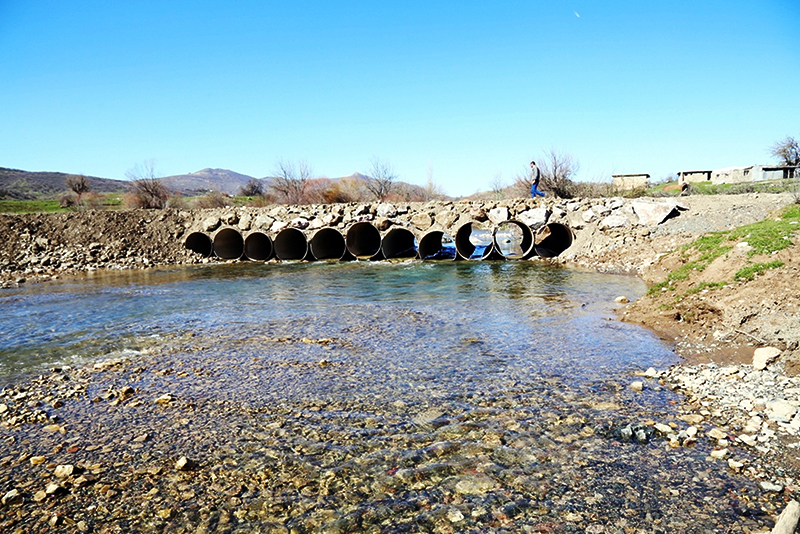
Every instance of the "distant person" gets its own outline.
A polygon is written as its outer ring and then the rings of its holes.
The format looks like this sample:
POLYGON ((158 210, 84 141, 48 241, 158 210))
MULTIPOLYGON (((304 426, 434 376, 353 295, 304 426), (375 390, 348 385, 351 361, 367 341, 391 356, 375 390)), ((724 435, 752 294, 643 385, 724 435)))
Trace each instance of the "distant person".
POLYGON ((538 187, 541 177, 541 173, 540 169, 536 166, 535 161, 531 161, 530 165, 531 169, 531 178, 532 182, 531 189, 531 198, 535 198, 538 196, 545 197, 545 193, 539 190, 538 187))

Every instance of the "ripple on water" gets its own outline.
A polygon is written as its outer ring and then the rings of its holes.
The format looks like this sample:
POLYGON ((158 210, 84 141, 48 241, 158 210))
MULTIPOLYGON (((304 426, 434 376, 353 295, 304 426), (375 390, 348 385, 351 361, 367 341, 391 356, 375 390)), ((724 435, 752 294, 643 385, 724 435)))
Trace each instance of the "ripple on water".
MULTIPOLYGON (((256 528, 279 523, 299 531, 443 531, 535 528, 539 531, 581 531, 639 526, 649 531, 706 530, 743 523, 726 502, 743 482, 722 471, 708 470, 705 448, 671 450, 656 438, 643 443, 622 442, 616 429, 627 424, 675 416, 669 402, 675 397, 652 381, 640 395, 625 387, 633 371, 670 364, 676 358, 655 336, 634 326, 613 321, 613 298, 622 293, 634 298, 645 289, 638 279, 520 263, 450 263, 436 264, 241 265, 171 270, 140 280, 135 276, 93 280, 13 293, 13 306, 39 308, 37 322, 30 322, 24 309, 2 319, 4 333, 26 321, 35 331, 4 349, 3 357, 48 346, 68 348, 87 339, 112 345, 121 331, 137 341, 157 331, 157 340, 119 372, 96 375, 86 394, 97 402, 65 405, 62 414, 95 450, 106 451, 105 463, 127 465, 187 454, 203 464, 191 488, 196 501, 217 502, 213 488, 236 497, 237 519, 256 528), (53 331, 43 325, 67 307, 84 306, 98 311, 93 317, 79 313, 53 331), (137 441, 138 461, 119 452, 120 439, 152 434, 157 427, 158 437, 137 441), (112 404, 113 393, 128 385, 137 391, 131 402, 112 404), (154 406, 154 400, 169 392, 175 400, 154 406)), ((230 500, 215 505, 224 510, 230 500)))

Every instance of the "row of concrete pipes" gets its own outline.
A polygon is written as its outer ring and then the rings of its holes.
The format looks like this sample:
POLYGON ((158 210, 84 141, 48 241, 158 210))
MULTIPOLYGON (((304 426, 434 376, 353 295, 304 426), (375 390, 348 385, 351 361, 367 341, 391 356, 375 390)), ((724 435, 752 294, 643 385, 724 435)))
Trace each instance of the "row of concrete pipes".
POLYGON ((416 258, 424 260, 503 260, 529 259, 535 256, 546 258, 556 257, 572 245, 574 234, 570 228, 560 223, 551 223, 539 228, 536 232, 520 221, 509 220, 493 226, 472 222, 459 227, 454 237, 441 230, 430 230, 419 238, 411 230, 401 227, 390 228, 384 235, 370 222, 356 222, 343 234, 335 228, 323 228, 308 236, 298 228, 284 228, 272 239, 265 232, 253 231, 245 236, 236 228, 226 227, 216 232, 213 236, 202 232, 192 232, 184 241, 185 248, 206 257, 215 256, 224 260, 245 259, 253 261, 266 261, 272 259, 287 261, 296 260, 370 260, 416 258))

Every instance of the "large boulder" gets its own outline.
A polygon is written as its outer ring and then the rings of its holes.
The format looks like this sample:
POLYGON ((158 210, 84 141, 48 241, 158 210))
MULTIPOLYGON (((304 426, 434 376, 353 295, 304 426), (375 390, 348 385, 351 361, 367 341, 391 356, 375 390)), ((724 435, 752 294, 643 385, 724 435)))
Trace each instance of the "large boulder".
POLYGON ((600 229, 613 228, 619 228, 624 227, 630 225, 630 221, 627 216, 620 214, 616 214, 605 217, 599 224, 600 229))
POLYGON ((376 212, 376 216, 380 218, 392 218, 397 216, 397 210, 392 204, 386 203, 382 203, 378 205, 376 212))
POLYGON ((638 225, 647 226, 655 226, 661 223, 674 214, 678 214, 678 208, 674 203, 660 202, 651 202, 638 200, 631 203, 634 212, 637 216, 639 221, 638 225))
POLYGON ((534 208, 520 213, 517 217, 518 220, 532 229, 535 230, 545 225, 547 222, 551 213, 546 207, 542 206, 543 207, 534 208))
POLYGON ((509 219, 509 211, 507 207, 497 207, 490 210, 488 214, 488 217, 491 222, 495 224, 499 224, 509 219))
POLYGON ((411 218, 411 222, 414 226, 420 230, 427 230, 431 226, 433 221, 428 213, 423 212, 419 212, 411 218))

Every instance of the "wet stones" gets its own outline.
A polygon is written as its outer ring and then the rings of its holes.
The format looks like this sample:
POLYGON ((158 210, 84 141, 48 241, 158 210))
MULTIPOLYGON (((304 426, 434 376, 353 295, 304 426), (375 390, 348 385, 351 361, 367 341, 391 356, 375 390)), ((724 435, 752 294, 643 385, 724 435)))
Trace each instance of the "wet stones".
POLYGON ((2 499, 0 501, 4 506, 12 506, 19 505, 23 503, 23 497, 17 489, 12 489, 3 495, 2 499))

